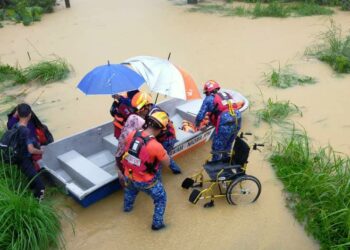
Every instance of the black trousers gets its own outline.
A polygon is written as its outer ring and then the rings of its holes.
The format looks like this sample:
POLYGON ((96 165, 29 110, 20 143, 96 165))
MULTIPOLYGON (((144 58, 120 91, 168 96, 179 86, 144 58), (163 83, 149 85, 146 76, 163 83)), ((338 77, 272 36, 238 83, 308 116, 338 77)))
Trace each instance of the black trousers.
POLYGON ((32 159, 28 157, 23 157, 18 163, 18 165, 22 172, 31 182, 30 186, 34 191, 34 196, 38 198, 39 198, 45 188, 45 186, 42 180, 36 171, 33 164, 32 159))

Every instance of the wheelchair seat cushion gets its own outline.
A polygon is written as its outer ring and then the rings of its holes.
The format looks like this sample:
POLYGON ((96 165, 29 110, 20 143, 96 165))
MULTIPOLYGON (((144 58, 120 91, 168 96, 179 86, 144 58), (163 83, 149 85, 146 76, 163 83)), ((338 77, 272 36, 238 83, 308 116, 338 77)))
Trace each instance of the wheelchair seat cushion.
POLYGON ((220 175, 219 177, 225 177, 226 179, 230 179, 234 177, 237 173, 242 171, 241 169, 241 165, 229 165, 228 163, 224 163, 219 161, 217 162, 209 162, 207 163, 203 166, 205 170, 209 176, 212 180, 216 180, 217 179, 217 175, 222 169, 224 170, 220 175))

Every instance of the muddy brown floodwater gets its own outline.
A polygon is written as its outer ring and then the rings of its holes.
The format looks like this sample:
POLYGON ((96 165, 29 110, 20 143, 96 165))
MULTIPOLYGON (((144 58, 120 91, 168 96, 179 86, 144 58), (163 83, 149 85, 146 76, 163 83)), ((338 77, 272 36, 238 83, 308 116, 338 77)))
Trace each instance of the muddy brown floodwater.
MULTIPOLYGON (((172 51, 171 60, 189 71, 200 86, 207 79, 215 79, 225 87, 236 89, 252 100, 252 110, 261 107, 262 99, 260 89, 265 100, 269 97, 290 101, 303 108, 303 117, 294 120, 302 125, 317 145, 331 144, 339 151, 350 154, 350 118, 348 108, 350 104, 350 76, 337 77, 328 66, 315 60, 307 60, 303 57, 304 49, 313 42, 316 34, 324 30, 329 23, 329 17, 312 17, 277 19, 268 18, 254 19, 234 17, 230 18, 196 13, 188 13, 185 6, 177 6, 167 0, 99 0, 73 0, 70 9, 63 8, 62 3, 53 14, 45 15, 42 21, 31 26, 9 25, 0 30, 0 60, 6 63, 17 63, 23 67, 29 64, 27 51, 34 61, 58 55, 64 58, 74 66, 74 73, 63 83, 57 83, 43 87, 31 87, 25 101, 33 104, 34 110, 43 118, 58 139, 109 120, 108 109, 112 99, 108 97, 86 97, 76 89, 76 83, 93 67, 108 62, 119 62, 135 55, 149 55, 165 57, 172 51), (261 83, 263 73, 278 62, 292 64, 298 72, 317 77, 318 84, 281 90, 269 88, 261 83)), ((262 153, 255 152, 251 154, 248 172, 259 178, 262 184, 262 194, 256 203, 246 206, 229 206, 224 199, 217 201, 213 209, 205 209, 199 203, 195 206, 187 202, 189 193, 180 187, 183 178, 195 172, 209 155, 210 144, 177 159, 183 170, 183 175, 175 176, 167 170, 163 170, 163 178, 168 197, 165 219, 168 228, 159 232, 152 232, 150 228, 153 205, 151 199, 143 194, 138 195, 133 213, 122 213, 123 195, 120 191, 86 209, 82 208, 67 197, 66 203, 72 207, 72 217, 75 224, 75 235, 68 224, 64 222, 64 231, 67 249, 304 249, 319 249, 318 244, 306 234, 301 226, 286 207, 281 185, 262 153)), ((266 126, 255 127, 253 111, 245 111, 243 130, 252 132, 262 138, 269 131, 266 126)), ((346 30, 350 29, 350 14, 345 12, 337 12, 332 18, 346 30)))

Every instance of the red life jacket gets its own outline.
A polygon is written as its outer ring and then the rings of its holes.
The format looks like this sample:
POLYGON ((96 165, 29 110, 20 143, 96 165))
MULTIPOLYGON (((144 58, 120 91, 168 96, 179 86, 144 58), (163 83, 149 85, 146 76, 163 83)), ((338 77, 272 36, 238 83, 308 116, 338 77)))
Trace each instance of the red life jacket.
POLYGON ((212 113, 210 115, 210 120, 212 124, 216 127, 218 126, 218 119, 221 114, 229 109, 228 104, 230 100, 232 104, 233 103, 233 99, 231 95, 229 93, 225 92, 219 92, 214 95, 214 109, 212 113))
POLYGON ((42 129, 38 128, 36 128, 35 131, 37 139, 41 146, 42 145, 46 145, 47 143, 47 139, 45 133, 42 129))
POLYGON ((114 134, 116 138, 119 138, 122 129, 127 119, 132 113, 132 112, 131 108, 127 105, 123 103, 119 103, 115 102, 112 105, 111 110, 111 114, 114 118, 113 125, 114 123, 114 134))
MULTIPOLYGON (((142 176, 148 174, 156 175, 155 174, 159 168, 159 164, 156 162, 152 162, 150 156, 146 147, 149 141, 153 140, 154 136, 150 135, 146 136, 147 137, 142 136, 142 130, 138 130, 134 135, 130 144, 126 147, 126 152, 123 157, 122 161, 125 171, 130 175, 136 174, 138 176, 142 176)), ((139 181, 141 180, 136 180, 139 181)))

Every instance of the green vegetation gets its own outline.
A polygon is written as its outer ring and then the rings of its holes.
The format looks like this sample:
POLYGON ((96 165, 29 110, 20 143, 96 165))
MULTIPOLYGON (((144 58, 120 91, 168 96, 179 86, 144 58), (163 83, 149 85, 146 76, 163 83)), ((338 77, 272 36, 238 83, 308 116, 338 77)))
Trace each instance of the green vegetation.
POLYGON ((302 115, 302 114, 298 107, 288 101, 273 101, 270 97, 264 107, 264 108, 261 109, 256 111, 257 116, 259 124, 261 120, 266 122, 271 125, 272 123, 281 124, 286 123, 285 119, 289 116, 293 114, 298 114, 302 115))
POLYGON ((307 2, 292 3, 287 7, 287 11, 291 13, 291 15, 299 16, 303 16, 322 15, 330 15, 334 13, 334 11, 332 9, 322 6, 311 1, 311 2, 305 1, 307 2))
POLYGON ((60 218, 52 202, 45 200, 39 203, 32 195, 28 187, 29 185, 25 178, 16 166, 11 166, 0 162, 0 218, 1 222, 0 227, 0 249, 8 250, 16 249, 20 250, 25 249, 57 249, 63 246, 63 239, 61 235, 61 229, 60 218))
POLYGON ((264 4, 260 2, 256 2, 253 6, 246 7, 242 6, 237 6, 235 7, 229 4, 199 4, 189 10, 192 12, 199 12, 215 14, 219 14, 225 16, 249 16, 254 18, 265 17, 279 17, 281 18, 293 16, 300 16, 323 15, 329 15, 333 14, 333 10, 323 6, 321 6, 313 2, 297 2, 289 3, 274 1, 264 4))
POLYGON ((320 243, 322 249, 349 249, 350 245, 350 158, 338 155, 331 147, 322 148, 314 152, 312 151, 309 139, 306 134, 299 134, 294 131, 292 135, 283 139, 275 148, 270 158, 272 165, 275 170, 277 175, 283 183, 288 194, 287 202, 289 206, 293 211, 296 217, 309 233, 313 235, 320 243))
POLYGON ((272 68, 273 69, 269 72, 265 74, 265 79, 268 84, 273 87, 280 88, 288 88, 297 85, 313 84, 316 83, 316 79, 312 77, 298 74, 291 69, 290 67, 286 66, 285 67, 272 68))
POLYGON ((53 7, 57 0, 9 0, 7 1, 0 1, 0 21, 4 20, 8 20, 16 22, 21 22, 26 26, 36 21, 40 21, 43 13, 49 13, 53 11, 53 7))
POLYGON ((350 33, 345 38, 342 34, 342 30, 341 27, 336 25, 334 21, 332 21, 326 32, 321 33, 317 40, 321 42, 311 47, 306 50, 306 54, 313 56, 324 62, 328 63, 336 72, 341 73, 350 73, 350 33))
POLYGON ((277 2, 273 2, 269 3, 266 5, 264 5, 259 2, 259 3, 256 4, 251 13, 253 17, 286 17, 290 15, 287 8, 281 3, 277 2))
POLYGON ((48 61, 44 61, 34 65, 32 65, 26 68, 23 72, 25 76, 28 80, 37 80, 44 84, 61 80, 66 78, 67 77, 70 70, 68 65, 65 61, 61 59, 56 59, 58 60, 48 61))
POLYGON ((22 72, 22 70, 16 67, 13 67, 9 65, 1 65, 0 63, 0 84, 5 82, 9 82, 12 84, 22 84, 27 82, 27 79, 22 72))
POLYGON ((43 83, 47 83, 51 82, 58 81, 65 79, 70 71, 68 64, 62 59, 58 59, 50 61, 43 61, 33 65, 31 65, 26 68, 22 70, 16 67, 13 67, 9 65, 4 65, 0 64, 0 84, 4 84, 7 83, 11 85, 28 83, 30 81, 37 80, 43 83))
POLYGON ((342 10, 346 11, 350 11, 350 0, 341 0, 341 1, 340 5, 342 10))

